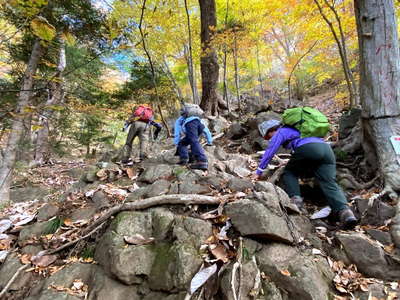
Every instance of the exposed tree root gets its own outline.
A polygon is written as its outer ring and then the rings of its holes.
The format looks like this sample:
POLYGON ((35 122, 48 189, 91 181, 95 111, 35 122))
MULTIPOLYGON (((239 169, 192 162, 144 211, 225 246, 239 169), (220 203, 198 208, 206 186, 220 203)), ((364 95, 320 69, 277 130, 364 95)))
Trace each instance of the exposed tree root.
POLYGON ((268 182, 272 183, 273 185, 278 179, 279 181, 279 179, 283 173, 285 168, 285 166, 280 166, 268 180, 268 182))
POLYGON ((165 195, 153 197, 128 203, 125 203, 115 206, 108 210, 100 217, 93 222, 81 232, 83 236, 67 243, 55 249, 42 251, 39 255, 48 255, 53 254, 65 249, 90 236, 95 232, 102 227, 109 218, 118 213, 124 211, 137 210, 144 209, 158 205, 173 204, 189 205, 190 204, 219 204, 227 198, 231 196, 229 195, 218 197, 193 194, 173 194, 169 195, 165 195))
POLYGON ((370 181, 363 184, 358 182, 351 174, 340 174, 339 178, 340 177, 342 179, 346 179, 352 183, 357 190, 367 189, 371 187, 379 177, 379 175, 377 175, 370 181))

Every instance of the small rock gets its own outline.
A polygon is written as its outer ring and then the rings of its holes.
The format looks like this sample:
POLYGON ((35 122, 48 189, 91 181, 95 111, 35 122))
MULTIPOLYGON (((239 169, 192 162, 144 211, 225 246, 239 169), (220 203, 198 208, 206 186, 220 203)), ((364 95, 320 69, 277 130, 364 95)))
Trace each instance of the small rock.
POLYGON ((164 179, 172 175, 172 166, 163 164, 158 164, 160 165, 155 165, 149 166, 145 169, 143 173, 139 176, 138 181, 150 183, 154 183, 156 181, 160 179, 164 179))
POLYGON ((95 192, 92 197, 91 200, 94 204, 97 210, 101 210, 103 208, 109 207, 110 205, 110 203, 107 196, 103 191, 99 190, 95 192))
POLYGON ((228 217, 230 217, 233 225, 243 236, 251 236, 265 239, 279 241, 289 243, 293 243, 293 237, 288 226, 288 225, 283 217, 283 212, 280 211, 281 215, 278 215, 270 209, 258 202, 245 199, 243 200, 239 200, 230 203, 225 206, 225 212, 228 217))
POLYGON ((147 197, 153 197, 162 195, 167 194, 170 188, 171 184, 169 181, 162 179, 160 180, 158 180, 151 185, 147 187, 147 191, 145 195, 147 197))
POLYGON ((49 203, 43 206, 38 210, 38 214, 37 217, 38 221, 46 221, 57 215, 59 211, 59 207, 56 205, 49 203))
POLYGON ((244 191, 248 189, 252 189, 253 187, 253 183, 249 180, 239 178, 235 177, 228 181, 227 187, 233 191, 234 192, 239 192, 244 191))
POLYGON ((385 245, 389 245, 393 243, 392 242, 391 236, 389 232, 385 232, 377 229, 367 229, 366 232, 374 239, 380 242, 385 245))

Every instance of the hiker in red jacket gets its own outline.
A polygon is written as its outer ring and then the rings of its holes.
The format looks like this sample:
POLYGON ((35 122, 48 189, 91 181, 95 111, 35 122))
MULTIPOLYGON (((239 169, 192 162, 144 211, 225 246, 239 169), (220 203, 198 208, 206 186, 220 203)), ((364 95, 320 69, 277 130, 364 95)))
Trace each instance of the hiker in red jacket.
POLYGON ((280 121, 276 120, 269 120, 260 124, 259 129, 260 133, 266 140, 270 140, 269 144, 261 160, 258 168, 252 178, 259 178, 273 157, 281 146, 292 150, 292 154, 291 158, 286 166, 282 177, 285 185, 285 189, 292 201, 300 208, 303 206, 303 199, 300 194, 300 188, 298 180, 299 176, 311 171, 318 181, 321 188, 334 214, 339 217, 340 221, 346 229, 352 228, 356 225, 357 221, 352 211, 347 204, 347 201, 343 192, 336 182, 336 165, 335 156, 330 146, 322 138, 314 137, 309 137, 301 138, 298 130, 290 126, 282 125, 280 121))
POLYGON ((154 115, 153 111, 150 107, 143 105, 139 105, 134 111, 130 117, 125 123, 124 130, 130 126, 127 138, 123 150, 122 163, 127 163, 129 162, 132 149, 132 144, 135 137, 139 137, 139 156, 141 160, 145 159, 147 156, 147 151, 148 133, 150 126, 154 126, 156 129, 154 133, 154 140, 157 139, 158 135, 161 130, 162 126, 158 123, 154 121, 154 115))

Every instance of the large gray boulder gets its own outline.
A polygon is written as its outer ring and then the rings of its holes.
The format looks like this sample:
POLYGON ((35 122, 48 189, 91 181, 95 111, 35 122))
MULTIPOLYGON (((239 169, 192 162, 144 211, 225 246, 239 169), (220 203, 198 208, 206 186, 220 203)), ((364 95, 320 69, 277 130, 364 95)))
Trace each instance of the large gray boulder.
POLYGON ((338 233, 336 236, 343 246, 347 255, 352 262, 357 265, 358 270, 369 277, 374 277, 387 280, 400 280, 400 265, 391 259, 380 246, 370 239, 365 235, 361 233, 338 233))
POLYGON ((168 209, 157 208, 139 212, 121 212, 114 220, 96 248, 95 258, 105 270, 107 270, 120 281, 127 285, 140 284, 148 284, 153 291, 166 291, 175 293, 184 290, 203 262, 198 252, 200 246, 212 233, 211 223, 199 219, 174 215, 168 209), (139 234, 146 238, 153 237, 155 242, 145 245, 127 245, 124 241, 124 236, 131 236, 139 234))
POLYGON ((325 259, 321 257, 317 258, 304 252, 300 252, 297 248, 282 244, 274 243, 275 244, 264 245, 262 250, 256 254, 260 270, 267 274, 279 289, 285 291, 288 295, 288 299, 321 300, 326 300, 330 299, 331 289, 330 290, 333 275, 325 259))
POLYGON ((230 217, 233 225, 240 233, 243 236, 247 236, 261 238, 267 240, 273 240, 288 243, 293 243, 294 239, 293 236, 295 229, 290 229, 286 221, 284 214, 278 205, 272 205, 268 207, 256 201, 245 199, 242 200, 238 200, 230 203, 225 206, 225 214, 230 217))
POLYGON ((158 164, 156 165, 152 165, 147 167, 140 176, 139 175, 138 181, 149 183, 152 183, 160 179, 164 179, 172 175, 172 166, 170 165, 162 164, 158 164))

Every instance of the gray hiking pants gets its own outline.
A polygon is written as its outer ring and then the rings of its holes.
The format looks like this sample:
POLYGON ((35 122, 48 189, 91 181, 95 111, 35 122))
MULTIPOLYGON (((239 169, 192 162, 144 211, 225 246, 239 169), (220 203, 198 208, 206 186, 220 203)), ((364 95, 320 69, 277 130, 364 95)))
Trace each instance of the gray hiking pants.
POLYGON ((132 150, 132 144, 135 138, 138 137, 139 139, 139 155, 141 159, 145 158, 147 153, 148 135, 150 125, 146 123, 140 121, 136 121, 131 124, 123 151, 123 155, 122 160, 128 160, 130 157, 132 150))

